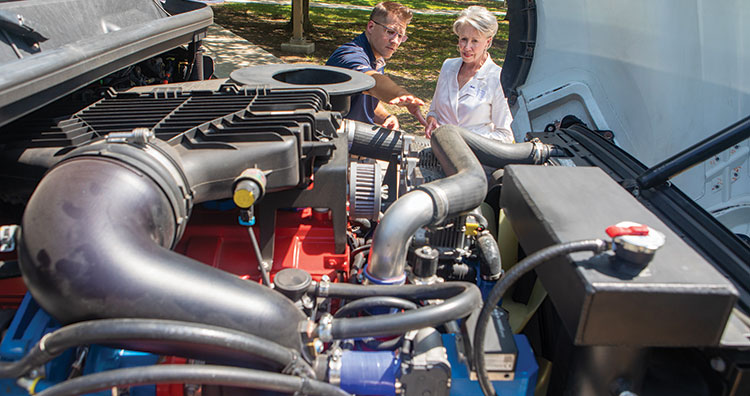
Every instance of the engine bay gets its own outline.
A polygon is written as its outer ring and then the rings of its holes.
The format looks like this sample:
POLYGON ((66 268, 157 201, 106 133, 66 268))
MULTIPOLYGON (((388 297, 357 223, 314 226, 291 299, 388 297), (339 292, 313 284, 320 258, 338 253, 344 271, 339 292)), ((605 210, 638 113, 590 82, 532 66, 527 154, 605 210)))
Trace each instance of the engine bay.
MULTIPOLYGON (((0 384, 1 394, 179 396, 252 394, 369 395, 743 395, 750 391, 748 341, 750 293, 742 275, 750 248, 669 183, 637 184, 648 169, 574 116, 527 136, 525 143, 503 144, 446 124, 427 138, 346 119, 349 94, 370 89, 368 78, 321 66, 282 65, 243 69, 229 81, 206 85, 164 85, 127 90, 81 88, 20 115, 7 116, 0 130, 0 384)), ((174 61, 182 79, 190 79, 185 62, 174 61)), ((132 80, 135 69, 130 67, 110 76, 127 76, 132 80)))

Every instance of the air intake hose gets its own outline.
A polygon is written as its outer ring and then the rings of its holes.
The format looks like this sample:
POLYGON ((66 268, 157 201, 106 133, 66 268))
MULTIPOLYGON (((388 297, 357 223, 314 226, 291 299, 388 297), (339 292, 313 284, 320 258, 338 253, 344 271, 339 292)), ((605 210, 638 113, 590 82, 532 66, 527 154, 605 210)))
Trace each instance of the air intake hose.
POLYGON ((403 148, 403 143, 401 137, 401 132, 370 124, 349 120, 344 120, 343 126, 349 142, 349 150, 351 154, 376 159, 387 161, 391 159, 393 155, 401 155, 403 148))
MULTIPOLYGON (((178 214, 190 209, 189 198, 170 193, 177 181, 168 179, 175 171, 154 170, 158 165, 127 152, 147 152, 151 145, 113 144, 62 161, 47 173, 28 202, 22 223, 23 229, 19 251, 19 261, 25 282, 33 296, 45 310, 64 324, 99 318, 144 318, 167 319, 209 324, 247 332, 297 350, 301 350, 301 339, 293 323, 304 320, 304 315, 284 296, 256 283, 244 280, 169 250, 178 238, 180 224, 188 219, 178 214)), ((155 161, 165 167, 177 161, 155 161)))
POLYGON ((487 192, 487 181, 482 167, 461 136, 462 128, 446 125, 435 130, 431 138, 432 149, 448 177, 423 185, 417 190, 411 191, 399 199, 387 210, 374 235, 370 258, 365 275, 374 283, 398 283, 403 280, 406 255, 406 246, 413 234, 421 227, 432 224, 438 224, 448 217, 474 209, 482 202, 487 192))
POLYGON ((514 143, 516 144, 506 143, 484 137, 462 128, 458 128, 460 135, 482 164, 497 169, 503 168, 509 164, 541 164, 545 162, 552 156, 561 156, 565 153, 557 149, 552 145, 545 144, 538 142, 514 143))

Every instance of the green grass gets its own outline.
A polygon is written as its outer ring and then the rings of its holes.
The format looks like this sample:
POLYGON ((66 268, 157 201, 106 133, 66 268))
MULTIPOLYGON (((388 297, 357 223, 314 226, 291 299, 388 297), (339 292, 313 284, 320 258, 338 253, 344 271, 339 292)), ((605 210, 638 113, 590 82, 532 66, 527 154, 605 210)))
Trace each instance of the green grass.
MULTIPOLYGON (((478 5, 486 7, 489 11, 505 11, 504 3, 500 1, 467 1, 433 0, 429 1, 425 0, 407 0, 398 2, 413 9, 426 10, 461 10, 472 5, 478 5)), ((336 4, 347 4, 374 7, 380 0, 310 0, 313 2, 319 1, 320 2, 336 4)))
MULTIPOLYGON (((310 7, 310 17, 315 30, 305 33, 306 38, 315 43, 315 53, 307 57, 292 57, 280 51, 281 43, 287 42, 291 36, 288 25, 290 6, 233 3, 214 7, 215 22, 288 62, 305 62, 323 64, 336 48, 362 32, 369 18, 369 11, 360 10, 310 7)), ((409 38, 388 62, 386 73, 402 86, 427 102, 431 100, 442 63, 446 58, 457 57, 456 38, 451 29, 456 15, 438 15, 416 14, 407 30, 409 38)), ((495 63, 502 66, 507 45, 508 23, 500 20, 500 28, 489 51, 495 63)), ((393 106, 388 109, 397 114, 404 130, 415 132, 422 129, 404 109, 393 106)), ((443 4, 442 2, 425 2, 417 0, 403 3, 419 8, 443 4)), ((368 0, 333 0, 351 5, 356 2, 376 3, 368 0)), ((470 3, 445 2, 446 5, 466 4, 462 8, 470 3)), ((486 1, 471 4, 497 3, 486 1)))

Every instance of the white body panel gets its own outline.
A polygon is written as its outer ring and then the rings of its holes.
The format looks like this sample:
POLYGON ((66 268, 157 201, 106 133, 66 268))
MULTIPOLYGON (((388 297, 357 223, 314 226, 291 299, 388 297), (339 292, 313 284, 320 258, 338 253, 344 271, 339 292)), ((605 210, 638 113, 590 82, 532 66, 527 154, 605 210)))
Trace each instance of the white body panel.
MULTIPOLYGON (((648 166, 652 166, 750 114, 750 22, 750 0, 665 0, 653 1, 573 0, 567 1, 537 0, 537 38, 534 56, 527 80, 519 89, 518 103, 513 107, 515 139, 522 141, 526 131, 543 131, 545 126, 569 114, 576 115, 594 129, 613 130, 617 144, 648 166)), ((750 142, 746 141, 671 179, 681 189, 735 232, 750 234, 750 142)))

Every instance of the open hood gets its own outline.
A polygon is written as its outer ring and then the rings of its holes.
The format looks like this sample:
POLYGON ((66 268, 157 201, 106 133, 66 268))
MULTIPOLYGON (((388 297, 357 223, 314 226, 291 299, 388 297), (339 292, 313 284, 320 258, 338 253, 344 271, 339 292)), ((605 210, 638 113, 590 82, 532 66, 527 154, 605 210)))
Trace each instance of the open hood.
POLYGON ((0 126, 58 99, 69 93, 113 72, 204 36, 207 28, 212 22, 212 11, 203 3, 173 0, 166 1, 152 0, 58 0, 50 1, 31 0, 0 3, 0 74, 0 126))

